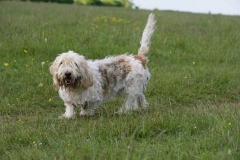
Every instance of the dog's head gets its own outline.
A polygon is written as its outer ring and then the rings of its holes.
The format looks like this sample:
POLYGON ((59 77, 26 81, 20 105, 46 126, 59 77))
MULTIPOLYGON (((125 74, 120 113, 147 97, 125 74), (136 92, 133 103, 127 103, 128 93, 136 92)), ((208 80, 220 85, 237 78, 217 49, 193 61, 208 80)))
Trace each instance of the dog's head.
POLYGON ((77 55, 79 54, 72 52, 74 51, 68 51, 70 52, 60 54, 60 55, 56 57, 56 58, 50 67, 50 73, 52 74, 53 78, 53 84, 56 90, 58 90, 60 86, 62 86, 70 88, 79 88, 85 89, 92 86, 93 84, 93 76, 91 71, 86 61, 83 56, 77 55))

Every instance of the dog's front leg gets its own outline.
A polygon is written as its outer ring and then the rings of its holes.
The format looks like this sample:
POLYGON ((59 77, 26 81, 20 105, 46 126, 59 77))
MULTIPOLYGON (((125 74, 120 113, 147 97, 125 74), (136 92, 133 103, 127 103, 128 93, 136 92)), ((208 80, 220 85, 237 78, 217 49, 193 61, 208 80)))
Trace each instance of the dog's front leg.
POLYGON ((69 101, 65 102, 64 101, 65 108, 66 106, 65 113, 64 114, 59 116, 59 119, 69 119, 73 117, 75 113, 74 109, 74 105, 69 101))

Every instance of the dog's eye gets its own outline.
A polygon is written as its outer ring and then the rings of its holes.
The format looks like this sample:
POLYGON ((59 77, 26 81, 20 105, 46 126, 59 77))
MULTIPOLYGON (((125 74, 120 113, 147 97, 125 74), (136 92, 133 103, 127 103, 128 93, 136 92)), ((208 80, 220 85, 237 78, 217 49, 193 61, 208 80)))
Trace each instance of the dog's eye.
POLYGON ((74 64, 78 67, 77 63, 74 64))
POLYGON ((62 61, 61 63, 60 61, 59 66, 62 65, 62 61))

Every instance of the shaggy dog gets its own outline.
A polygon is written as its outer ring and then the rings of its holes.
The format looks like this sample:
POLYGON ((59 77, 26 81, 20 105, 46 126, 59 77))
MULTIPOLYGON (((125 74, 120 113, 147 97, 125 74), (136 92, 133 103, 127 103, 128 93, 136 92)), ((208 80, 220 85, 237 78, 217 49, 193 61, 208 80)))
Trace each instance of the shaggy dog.
POLYGON ((80 114, 81 116, 94 114, 94 110, 105 100, 115 96, 122 95, 126 100, 124 105, 120 108, 119 113, 124 113, 130 110, 144 109, 148 105, 143 92, 146 88, 147 83, 150 78, 150 74, 147 67, 147 59, 146 55, 149 49, 150 43, 150 39, 154 31, 156 22, 154 19, 154 14, 150 13, 149 17, 140 42, 141 45, 137 55, 132 55, 124 54, 116 56, 112 56, 101 60, 86 60, 83 56, 71 51, 58 55, 50 67, 50 72, 53 77, 53 84, 56 90, 58 90, 59 94, 65 105, 66 109, 64 114, 58 117, 69 119, 75 115, 74 106, 81 106, 81 110, 80 114))

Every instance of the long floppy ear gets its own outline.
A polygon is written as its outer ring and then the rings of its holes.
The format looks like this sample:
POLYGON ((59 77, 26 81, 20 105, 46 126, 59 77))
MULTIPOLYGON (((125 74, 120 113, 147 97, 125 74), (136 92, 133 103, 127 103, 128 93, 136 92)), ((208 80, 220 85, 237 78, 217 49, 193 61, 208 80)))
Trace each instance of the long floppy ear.
POLYGON ((84 88, 86 89, 92 86, 93 84, 93 74, 90 69, 86 61, 81 65, 81 66, 84 71, 85 74, 82 75, 81 84, 83 89, 84 88))
POLYGON ((50 73, 52 74, 53 78, 53 85, 55 90, 59 90, 59 81, 57 73, 58 72, 59 62, 59 58, 60 60, 59 56, 58 56, 51 65, 50 68, 50 73))

